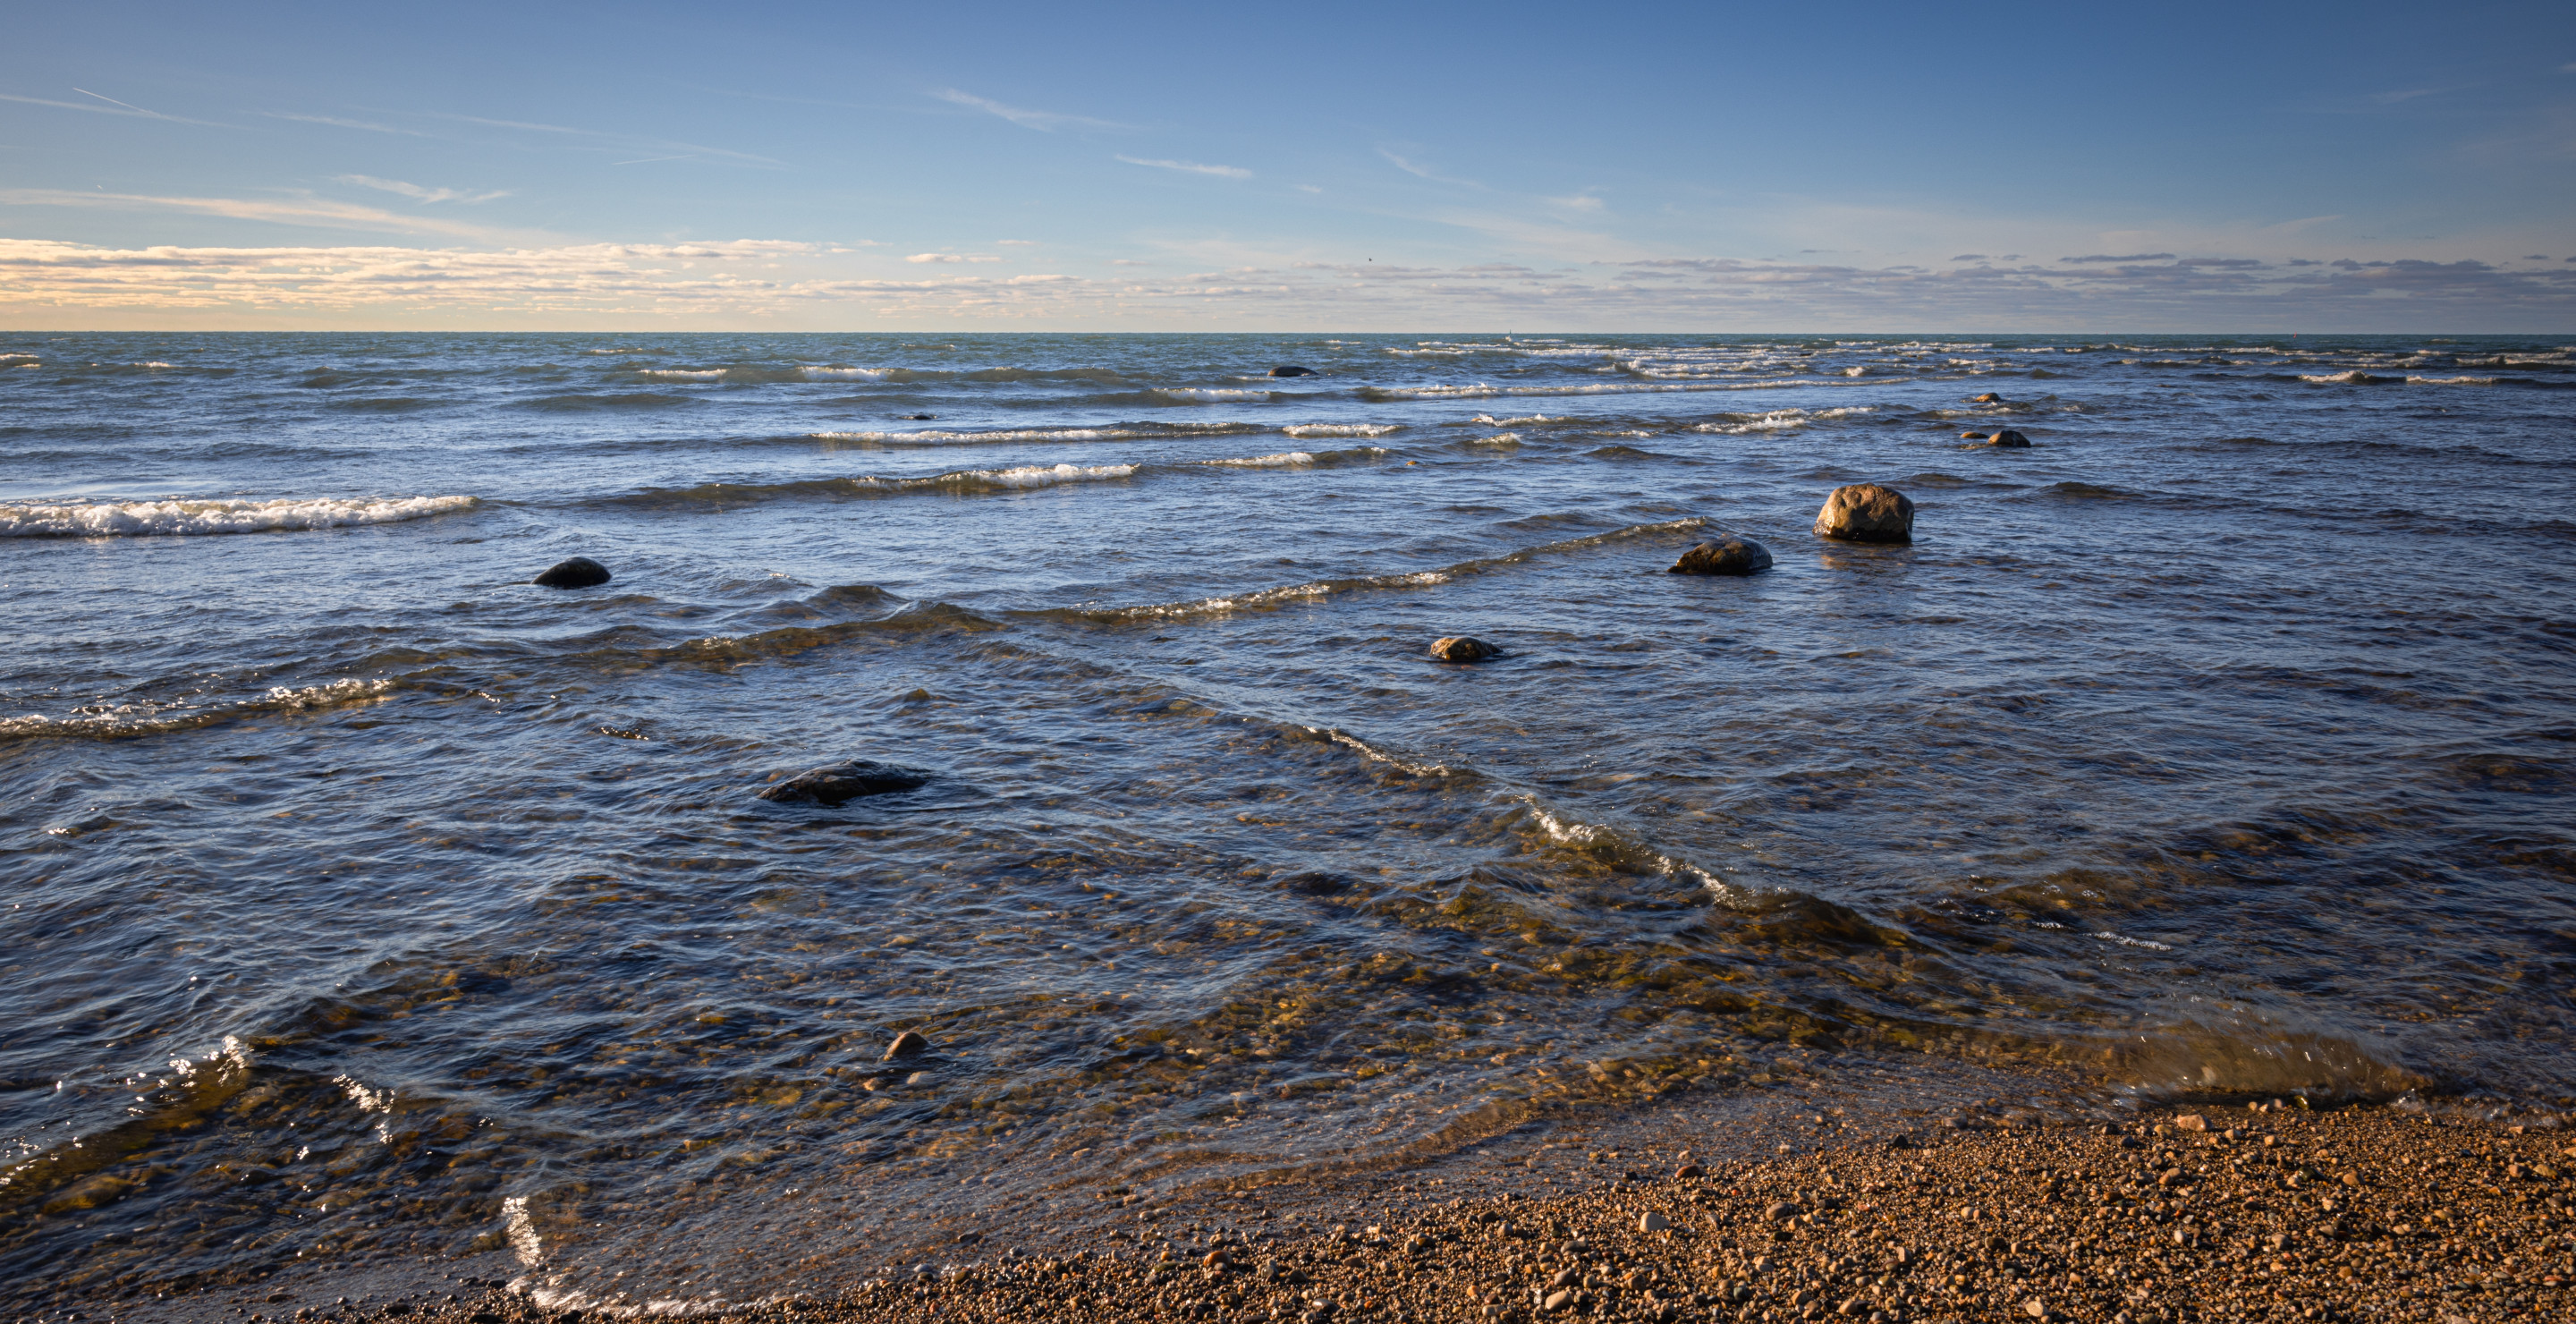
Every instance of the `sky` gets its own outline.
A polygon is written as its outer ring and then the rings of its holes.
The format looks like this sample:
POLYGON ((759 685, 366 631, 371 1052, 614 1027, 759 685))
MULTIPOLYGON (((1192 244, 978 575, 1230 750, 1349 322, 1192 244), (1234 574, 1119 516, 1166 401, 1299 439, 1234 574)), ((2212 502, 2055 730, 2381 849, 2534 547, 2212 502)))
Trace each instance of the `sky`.
POLYGON ((0 329, 1985 331, 2576 332, 2576 4, 2506 5, 1258 5, 159 5, 15 7, 0 46, 0 329))

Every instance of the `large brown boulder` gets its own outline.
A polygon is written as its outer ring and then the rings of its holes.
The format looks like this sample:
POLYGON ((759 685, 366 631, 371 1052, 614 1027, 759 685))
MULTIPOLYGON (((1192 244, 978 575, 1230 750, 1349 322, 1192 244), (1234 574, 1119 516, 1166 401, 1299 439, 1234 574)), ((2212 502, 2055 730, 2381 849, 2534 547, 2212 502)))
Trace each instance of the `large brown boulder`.
POLYGON ((1901 544, 1910 542, 1914 507, 1909 499, 1894 490, 1877 484, 1859 484, 1835 488, 1822 507, 1813 529, 1817 535, 1846 541, 1901 544))
POLYGON ((1482 661, 1498 655, 1500 650, 1488 643, 1473 637, 1444 637, 1433 643, 1429 652, 1434 659, 1454 663, 1468 663, 1482 661))
POLYGON ((1762 544, 1735 535, 1728 534, 1694 545, 1669 568, 1668 573, 1685 574, 1747 576, 1769 568, 1774 564, 1771 555, 1762 544))

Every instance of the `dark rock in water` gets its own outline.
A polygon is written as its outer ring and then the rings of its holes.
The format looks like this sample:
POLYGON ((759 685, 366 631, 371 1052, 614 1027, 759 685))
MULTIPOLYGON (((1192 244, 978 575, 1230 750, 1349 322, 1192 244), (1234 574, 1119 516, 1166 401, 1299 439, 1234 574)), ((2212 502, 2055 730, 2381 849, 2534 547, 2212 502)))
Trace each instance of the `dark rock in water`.
POLYGON ((915 789, 931 779, 928 774, 874 761, 859 760, 810 771, 760 792, 757 798, 785 803, 815 803, 835 806, 858 797, 915 789))
POLYGON ((1353 881, 1342 874, 1319 871, 1308 871, 1280 878, 1275 885, 1282 890, 1313 896, 1335 895, 1350 889, 1353 881))
POLYGON ((1492 645, 1476 639, 1462 636, 1438 639, 1430 648, 1432 658, 1446 662, 1460 663, 1481 661, 1497 655, 1499 650, 1492 645))
POLYGON ((1272 368, 1268 375, 1275 378, 1294 378, 1320 375, 1314 370, 1300 366, 1284 365, 1272 368))
POLYGON ((1757 542, 1729 534, 1697 544, 1684 553, 1667 573, 1686 574, 1746 576, 1770 568, 1774 562, 1766 548, 1757 542))
POLYGON ((586 557, 575 557, 552 566, 535 578, 533 583, 540 586, 565 589, 593 587, 610 582, 612 575, 603 565, 586 557))
POLYGON ((914 1031, 907 1030, 899 1034, 892 1042, 882 1060, 891 1061, 901 1058, 916 1056, 928 1051, 931 1045, 926 1037, 914 1031))
POLYGON ((1996 404, 2007 403, 2004 398, 1997 393, 1988 392, 1972 397, 1972 403, 1981 403, 1996 404))
POLYGON ((1968 431, 1958 434, 1961 440, 1981 442, 1987 440, 1989 434, 1977 431, 1968 431))
POLYGON ((1895 490, 1876 484, 1858 484, 1836 488, 1821 509, 1813 530, 1819 536, 1848 541, 1876 543, 1909 543, 1913 521, 1913 502, 1895 490))
POLYGON ((936 419, 936 415, 925 413, 901 415, 901 419, 923 421, 936 419))
POLYGON ((1988 444, 1995 447, 2014 448, 2029 448, 2032 443, 2022 434, 2015 430, 2006 429, 1995 432, 1988 439, 1988 444))

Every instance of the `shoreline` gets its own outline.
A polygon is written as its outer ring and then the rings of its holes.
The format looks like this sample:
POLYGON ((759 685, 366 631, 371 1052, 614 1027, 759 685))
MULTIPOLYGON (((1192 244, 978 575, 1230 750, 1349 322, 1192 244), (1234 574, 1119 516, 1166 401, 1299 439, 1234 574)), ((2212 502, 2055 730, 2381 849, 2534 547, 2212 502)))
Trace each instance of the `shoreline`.
MULTIPOLYGON (((1602 1317, 1670 1322, 2062 1320, 2130 1324, 2239 1319, 2471 1321, 2576 1318, 2575 1130, 2381 1106, 2214 1105, 2150 1110, 2125 1121, 1887 1126, 1889 1118, 1805 1113, 1810 1101, 1720 1123, 1659 1109, 1580 1132, 1590 1185, 1551 1193, 1503 1180, 1522 1159, 1456 1182, 1421 1169, 1292 1179, 1274 1188, 1206 1188, 1085 1228, 962 1231, 948 1237, 950 1262, 853 1270, 835 1287, 735 1302, 673 1299, 609 1304, 547 1288, 541 1268, 349 1296, 354 1282, 326 1271, 299 1276, 305 1291, 220 1290, 104 1311, 112 1319, 416 1320, 440 1324, 554 1324, 663 1316, 800 1321, 1270 1320, 1507 1321, 1602 1317), (1780 1140, 1803 1125, 1837 1132, 1812 1148, 1780 1140), (1238 1215, 1261 1200, 1259 1226, 1238 1215)), ((782 1235, 754 1252, 787 1258, 798 1248, 782 1235)))

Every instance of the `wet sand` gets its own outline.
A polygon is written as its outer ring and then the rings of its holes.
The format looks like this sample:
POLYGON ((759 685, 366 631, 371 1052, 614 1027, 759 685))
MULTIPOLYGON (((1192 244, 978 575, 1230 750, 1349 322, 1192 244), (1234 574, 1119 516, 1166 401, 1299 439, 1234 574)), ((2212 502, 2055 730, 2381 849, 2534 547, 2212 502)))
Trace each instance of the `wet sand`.
MULTIPOLYGON (((2121 1122, 1992 1122, 1954 1115, 1928 1126, 1777 1109, 1721 1136, 1672 1109, 1587 1130, 1572 1175, 1538 1176, 1557 1147, 1451 1179, 1414 1170, 1252 1187, 1204 1187, 1068 1236, 1037 1228, 953 1234, 950 1254, 814 1295, 687 1310, 743 1319, 821 1321, 1128 1319, 1478 1321, 1576 1317, 1718 1321, 2199 1320, 2562 1320, 2576 1317, 2576 1247, 2567 1211, 2576 1135, 2550 1114, 2507 1121, 2385 1107, 2315 1110, 2265 1104, 2137 1114, 2121 1122), (1714 1157, 1680 1148, 1695 1136, 1705 1152, 1776 1143, 1770 1155, 1714 1157)), ((444 1324, 540 1324, 648 1313, 545 1305, 541 1272, 425 1290, 316 1302, 320 1279, 281 1302, 257 1292, 199 1298, 203 1318, 434 1320, 444 1324)), ((756 1253, 795 1257, 794 1240, 782 1237, 756 1253)))

